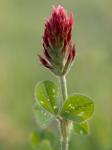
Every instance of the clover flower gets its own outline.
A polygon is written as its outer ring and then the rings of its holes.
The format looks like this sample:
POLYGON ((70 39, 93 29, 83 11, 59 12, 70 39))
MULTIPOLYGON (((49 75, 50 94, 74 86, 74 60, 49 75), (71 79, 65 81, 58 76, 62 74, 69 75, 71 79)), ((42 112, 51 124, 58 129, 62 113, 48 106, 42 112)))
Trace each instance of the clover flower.
POLYGON ((62 75, 66 74, 70 67, 75 57, 75 47, 71 40, 72 34, 73 25, 74 21, 73 17, 73 13, 69 13, 71 14, 68 16, 65 10, 62 6, 58 5, 60 6, 56 7, 54 5, 51 17, 46 21, 45 26, 43 37, 43 52, 44 56, 43 57, 39 55, 39 58, 42 65, 49 69, 55 74, 59 76, 62 75))

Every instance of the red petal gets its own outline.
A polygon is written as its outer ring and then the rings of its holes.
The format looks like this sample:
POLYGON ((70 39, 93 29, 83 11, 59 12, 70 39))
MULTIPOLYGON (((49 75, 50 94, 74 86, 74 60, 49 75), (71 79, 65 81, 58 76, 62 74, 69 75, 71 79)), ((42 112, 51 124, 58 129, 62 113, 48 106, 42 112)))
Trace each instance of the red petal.
POLYGON ((70 13, 69 24, 71 26, 73 26, 74 21, 74 17, 73 13, 70 13))
POLYGON ((72 46, 70 43, 69 48, 69 52, 67 60, 68 64, 69 63, 73 61, 75 56, 75 46, 72 46))
POLYGON ((47 60, 42 57, 39 55, 38 56, 40 60, 41 64, 47 68, 52 69, 52 67, 47 60))
POLYGON ((75 45, 74 44, 72 51, 72 62, 74 60, 76 53, 75 49, 75 45))

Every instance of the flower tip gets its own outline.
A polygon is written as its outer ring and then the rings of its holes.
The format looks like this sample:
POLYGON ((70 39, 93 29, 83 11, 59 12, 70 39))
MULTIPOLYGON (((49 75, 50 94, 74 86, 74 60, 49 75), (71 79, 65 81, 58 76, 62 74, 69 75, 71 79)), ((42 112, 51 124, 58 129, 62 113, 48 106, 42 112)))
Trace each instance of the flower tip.
POLYGON ((70 14, 70 18, 69 23, 71 26, 74 24, 74 15, 72 11, 70 14))
POLYGON ((60 5, 58 5, 57 9, 60 10, 64 10, 64 7, 60 5))
POLYGON ((56 6, 54 4, 52 7, 53 12, 55 9, 56 11, 56 6))
POLYGON ((65 10, 63 6, 59 5, 56 7, 54 4, 53 6, 53 13, 60 14, 60 13, 65 14, 65 10))
POLYGON ((54 9, 58 9, 59 11, 60 7, 62 9, 64 7, 59 4, 57 7, 54 5, 51 7, 54 9))

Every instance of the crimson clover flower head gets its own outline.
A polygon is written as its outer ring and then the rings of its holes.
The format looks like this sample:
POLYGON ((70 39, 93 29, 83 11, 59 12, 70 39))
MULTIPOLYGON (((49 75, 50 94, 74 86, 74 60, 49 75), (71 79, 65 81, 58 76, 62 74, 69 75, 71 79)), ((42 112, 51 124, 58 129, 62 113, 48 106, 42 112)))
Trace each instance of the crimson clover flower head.
POLYGON ((75 57, 75 47, 71 40, 73 25, 74 21, 73 17, 73 13, 69 13, 71 14, 68 16, 65 10, 62 6, 58 5, 60 6, 56 7, 54 5, 53 9, 52 14, 48 20, 46 21, 45 26, 43 37, 43 52, 44 56, 43 57, 39 55, 39 58, 42 65, 43 65, 57 75, 64 75, 69 69, 75 57))

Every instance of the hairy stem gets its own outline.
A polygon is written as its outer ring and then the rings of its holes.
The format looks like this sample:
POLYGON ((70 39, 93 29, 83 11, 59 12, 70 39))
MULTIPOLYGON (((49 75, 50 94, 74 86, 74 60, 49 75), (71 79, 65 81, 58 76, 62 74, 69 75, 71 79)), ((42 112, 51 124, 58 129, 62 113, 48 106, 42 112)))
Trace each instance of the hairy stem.
POLYGON ((64 140, 62 140, 61 143, 61 150, 68 150, 68 141, 64 140))
MULTIPOLYGON (((59 120, 60 125, 60 129, 61 139, 60 138, 61 142, 61 150, 68 150, 68 146, 69 132, 69 121, 65 120, 62 118, 59 120)), ((68 94, 67 93, 67 89, 66 80, 65 76, 61 76, 60 79, 60 83, 62 94, 62 106, 64 102, 67 98, 68 94)))
POLYGON ((61 76, 60 79, 61 90, 62 92, 63 102, 67 99, 68 93, 67 92, 67 88, 66 77, 65 76, 61 76))

